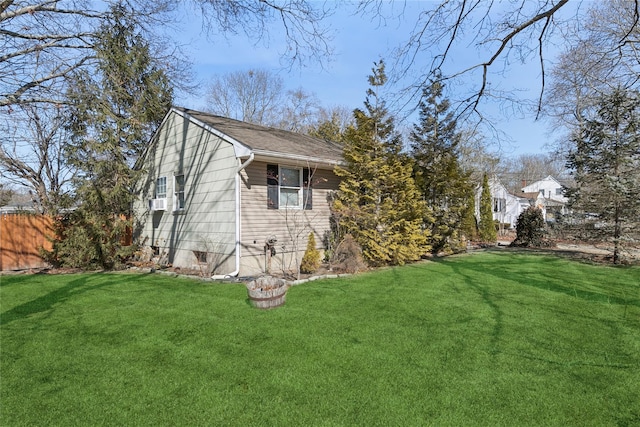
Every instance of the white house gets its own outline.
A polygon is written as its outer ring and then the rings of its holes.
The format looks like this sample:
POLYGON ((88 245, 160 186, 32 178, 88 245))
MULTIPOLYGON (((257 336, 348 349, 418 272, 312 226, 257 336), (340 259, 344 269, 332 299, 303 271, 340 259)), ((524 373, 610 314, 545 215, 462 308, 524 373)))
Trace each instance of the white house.
MULTIPOLYGON (((492 200, 493 219, 499 222, 500 226, 505 226, 509 228, 514 228, 518 217, 523 210, 529 206, 528 200, 509 193, 505 186, 495 177, 488 179, 490 192, 492 200)), ((480 186, 476 192, 476 216, 479 220, 480 215, 479 212, 480 200, 482 188, 480 186)))
POLYGON ((564 194, 563 186, 553 177, 550 175, 545 178, 525 186, 521 189, 523 193, 540 192, 543 198, 556 201, 561 203, 566 204, 568 200, 564 194))
POLYGON ((522 189, 523 196, 530 200, 532 206, 536 206, 542 210, 545 221, 554 221, 558 214, 566 214, 567 210, 566 205, 568 200, 564 193, 564 187, 555 178, 550 175, 545 178, 525 186, 522 189))

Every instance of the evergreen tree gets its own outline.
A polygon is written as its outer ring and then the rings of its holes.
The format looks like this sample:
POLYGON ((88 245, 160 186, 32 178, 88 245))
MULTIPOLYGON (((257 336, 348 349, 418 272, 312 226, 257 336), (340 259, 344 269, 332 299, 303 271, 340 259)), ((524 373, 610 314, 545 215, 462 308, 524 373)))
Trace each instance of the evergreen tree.
POLYGON ((493 243, 497 241, 497 232, 493 218, 493 214, 492 199, 489 186, 487 174, 485 173, 483 177, 482 189, 481 193, 479 211, 480 211, 479 230, 479 237, 482 242, 489 243, 493 243))
POLYGON ((478 230, 477 221, 475 215, 475 197, 473 192, 470 192, 463 215, 461 227, 460 231, 462 236, 467 240, 476 240, 478 236, 478 230))
POLYGON ((136 23, 132 21, 124 5, 120 3, 112 6, 109 21, 103 27, 96 44, 97 69, 93 76, 86 73, 77 75, 69 95, 72 102, 72 126, 73 136, 68 153, 70 162, 83 172, 76 184, 78 209, 74 213, 61 241, 53 245, 59 262, 75 262, 74 252, 84 252, 83 263, 113 268, 124 255, 122 244, 126 234, 131 227, 130 208, 134 196, 133 185, 140 172, 131 168, 172 103, 172 91, 163 70, 154 65, 148 44, 136 30, 136 23))
POLYGON ((568 164, 576 181, 576 187, 568 191, 570 207, 579 213, 587 214, 585 221, 592 226, 585 229, 591 238, 598 239, 608 238, 613 241, 613 263, 620 263, 620 253, 624 246, 624 242, 637 239, 640 226, 640 198, 638 194, 640 183, 640 92, 616 89, 612 93, 601 97, 594 117, 586 119, 584 123, 574 137, 575 148, 569 153, 568 164))
POLYGON ((361 247, 364 259, 371 265, 401 264, 418 259, 430 249, 427 240, 429 231, 422 226, 428 216, 426 206, 420 197, 412 175, 412 166, 400 155, 402 143, 399 133, 395 131, 395 124, 378 92, 387 81, 383 61, 379 61, 369 79, 370 87, 367 91, 364 110, 358 109, 354 111, 354 125, 345 130, 344 151, 345 167, 336 167, 336 173, 342 179, 333 207, 343 230, 353 236, 361 247))
POLYGON ((335 142, 341 143, 344 137, 344 133, 340 123, 340 119, 335 111, 328 120, 323 121, 319 123, 315 126, 310 127, 307 133, 311 136, 335 142))
POLYGON ((300 272, 305 274, 309 273, 313 273, 317 271, 320 266, 320 251, 316 247, 315 233, 310 232, 308 238, 307 246, 300 265, 300 272))
POLYGON ((415 179, 425 201, 432 211, 435 221, 429 224, 431 228, 431 242, 434 253, 457 246, 465 213, 468 212, 469 198, 474 194, 469 179, 469 174, 463 171, 459 162, 459 148, 461 133, 456 130, 457 122, 449 108, 449 100, 442 98, 443 84, 436 79, 423 89, 423 98, 419 105, 420 122, 414 126, 410 136, 413 158, 415 162, 415 179))
POLYGON ((541 209, 531 206, 518 215, 516 226, 516 239, 512 242, 511 246, 538 247, 542 247, 544 243, 545 225, 544 219, 541 209))

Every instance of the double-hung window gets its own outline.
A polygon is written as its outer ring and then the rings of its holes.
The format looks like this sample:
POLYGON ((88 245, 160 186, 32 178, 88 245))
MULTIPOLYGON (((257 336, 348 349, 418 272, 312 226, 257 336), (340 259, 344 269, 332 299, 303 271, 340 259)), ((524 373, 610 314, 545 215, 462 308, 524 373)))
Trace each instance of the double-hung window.
POLYGON ((175 174, 174 177, 174 211, 181 211, 185 209, 185 178, 184 174, 175 174))
POLYGON ((166 176, 162 176, 157 178, 155 182, 154 195, 153 199, 149 200, 149 207, 151 211, 162 211, 166 210, 167 192, 167 180, 166 176))
POLYGON ((157 178, 156 182, 155 191, 155 199, 165 199, 167 196, 167 177, 164 176, 162 177, 157 178))
POLYGON ((271 209, 312 209, 312 201, 311 172, 309 169, 286 166, 274 165, 267 165, 267 207, 271 209))

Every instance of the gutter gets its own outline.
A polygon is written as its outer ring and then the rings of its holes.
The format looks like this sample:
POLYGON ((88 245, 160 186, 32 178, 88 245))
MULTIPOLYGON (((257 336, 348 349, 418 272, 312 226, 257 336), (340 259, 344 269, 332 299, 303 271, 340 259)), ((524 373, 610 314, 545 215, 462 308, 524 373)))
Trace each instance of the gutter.
POLYGON ((236 239, 235 246, 235 270, 227 274, 219 275, 212 275, 211 280, 221 280, 235 277, 239 274, 241 254, 241 181, 240 172, 253 162, 255 153, 251 152, 248 159, 238 167, 235 177, 235 189, 236 193, 235 204, 235 213, 236 217, 235 232, 236 239))

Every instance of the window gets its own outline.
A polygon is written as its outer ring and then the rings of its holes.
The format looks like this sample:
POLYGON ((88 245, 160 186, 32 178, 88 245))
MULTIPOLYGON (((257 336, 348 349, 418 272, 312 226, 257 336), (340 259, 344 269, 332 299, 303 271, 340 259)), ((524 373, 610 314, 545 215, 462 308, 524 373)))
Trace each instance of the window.
POLYGON ((199 264, 206 264, 207 262, 207 252, 201 251, 193 251, 194 255, 196 259, 199 264))
POLYGON ((174 211, 180 211, 185 209, 185 178, 183 174, 174 175, 174 211))
POLYGON ((275 165, 267 165, 267 206, 269 209, 290 208, 297 208, 312 209, 312 205, 311 170, 306 169, 275 165))
POLYGON ((165 177, 160 177, 156 179, 155 195, 155 199, 163 199, 167 197, 167 178, 165 177))
POLYGON ((493 201, 493 212, 502 212, 505 210, 506 206, 506 199, 500 198, 494 198, 493 201))
POLYGON ((558 195, 562 195, 563 193, 563 189, 561 188, 556 188, 555 190, 555 194, 558 195))

